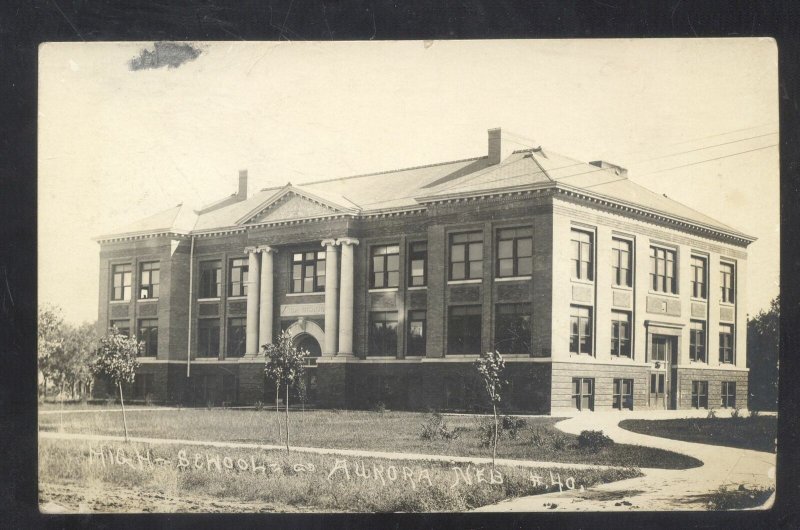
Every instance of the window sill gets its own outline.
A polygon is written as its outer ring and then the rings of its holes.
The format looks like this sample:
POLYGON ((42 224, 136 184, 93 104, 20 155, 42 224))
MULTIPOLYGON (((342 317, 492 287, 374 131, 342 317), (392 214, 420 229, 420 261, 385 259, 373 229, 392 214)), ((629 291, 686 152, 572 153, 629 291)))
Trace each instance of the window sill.
POLYGON ((109 303, 112 304, 128 304, 132 301, 128 300, 110 300, 109 303))
POLYGON ((407 287, 408 292, 409 291, 412 291, 427 290, 427 285, 422 285, 424 286, 413 286, 407 287))
POLYGON ((628 291, 633 291, 633 287, 632 286, 612 284, 612 288, 617 290, 628 291))
POLYGON ((399 288, 397 287, 388 287, 386 288, 370 288, 369 287, 368 292, 372 293, 393 292, 397 292, 399 288))
POLYGON ((158 298, 156 297, 154 298, 143 298, 137 299, 138 304, 139 303, 156 302, 158 301, 158 298))
POLYGON ((194 357, 196 358, 192 358, 192 362, 205 363, 211 363, 220 361, 219 357, 194 357))
POLYGON ((734 303, 730 302, 726 302, 720 301, 719 304, 723 307, 731 307, 731 308, 735 307, 735 301, 734 303))
POLYGON ((288 293, 284 296, 290 297, 311 296, 324 296, 325 292, 310 292, 308 293, 288 293))
POLYGON ((594 281, 593 280, 589 280, 576 278, 571 278, 571 283, 586 285, 594 285, 594 281))
POLYGON ((529 275, 527 276, 522 276, 502 277, 498 277, 494 278, 494 282, 502 282, 525 281, 530 281, 533 277, 529 275))
POLYGON ((478 353, 474 353, 476 354, 446 354, 445 353, 444 358, 456 359, 472 359, 480 356, 482 354, 478 353))
POLYGON ((690 300, 693 302, 703 303, 707 303, 708 300, 705 298, 690 297, 690 300))
POLYGON ((231 296, 227 297, 227 300, 246 300, 247 298, 246 294, 245 296, 231 296))
POLYGON ((648 290, 648 295, 669 297, 668 298, 680 299, 680 294, 678 293, 659 292, 659 291, 648 290))
POLYGON ((484 280, 479 278, 477 279, 453 280, 448 280, 447 285, 451 285, 472 284, 476 284, 480 283, 484 280))
POLYGON ((633 358, 629 356, 615 355, 611 355, 611 360, 613 361, 630 362, 634 362, 633 358))
POLYGON ((220 300, 219 296, 214 298, 198 298, 197 301, 200 302, 219 302, 220 300))

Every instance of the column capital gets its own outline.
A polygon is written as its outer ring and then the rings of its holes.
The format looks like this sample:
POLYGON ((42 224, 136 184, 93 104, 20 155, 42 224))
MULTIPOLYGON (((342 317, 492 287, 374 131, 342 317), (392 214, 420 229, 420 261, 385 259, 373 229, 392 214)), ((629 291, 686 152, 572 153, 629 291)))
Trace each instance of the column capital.
POLYGON ((336 243, 343 246, 346 245, 351 245, 355 246, 359 244, 359 240, 355 238, 348 237, 345 237, 341 238, 337 238, 336 243))
POLYGON ((321 246, 324 247, 335 247, 337 244, 337 240, 333 238, 329 238, 327 239, 323 239, 321 242, 321 246))
POLYGON ((260 252, 259 248, 255 246, 249 246, 244 248, 244 254, 249 254, 253 253, 260 252))
POLYGON ((256 248, 256 251, 264 253, 276 253, 279 251, 275 248, 267 245, 261 245, 256 248))

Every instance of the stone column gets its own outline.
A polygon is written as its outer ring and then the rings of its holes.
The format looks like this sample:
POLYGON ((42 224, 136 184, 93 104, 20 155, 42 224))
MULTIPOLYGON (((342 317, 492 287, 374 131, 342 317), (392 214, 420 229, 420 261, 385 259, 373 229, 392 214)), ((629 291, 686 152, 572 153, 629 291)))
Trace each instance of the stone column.
POLYGON ((353 312, 354 290, 354 261, 353 256, 354 250, 354 246, 358 244, 358 240, 353 238, 338 238, 336 244, 340 244, 342 252, 340 278, 341 276, 340 289, 339 320, 338 336, 339 342, 338 351, 340 355, 353 355, 353 312))
POLYGON ((273 313, 274 303, 273 294, 274 290, 273 261, 273 256, 276 251, 274 248, 267 246, 260 246, 259 249, 261 253, 261 274, 260 278, 258 343, 259 353, 261 346, 273 342, 273 313))
POLYGON ((246 326, 246 355, 256 355, 258 352, 258 336, 259 288, 260 281, 258 253, 257 247, 248 247, 244 250, 248 255, 247 307, 246 326))
POLYGON ((322 245, 326 250, 325 306, 325 317, 324 321, 325 343, 322 347, 322 355, 334 355, 337 353, 338 309, 338 285, 339 281, 338 274, 338 258, 337 245, 335 239, 326 239, 322 241, 322 245))

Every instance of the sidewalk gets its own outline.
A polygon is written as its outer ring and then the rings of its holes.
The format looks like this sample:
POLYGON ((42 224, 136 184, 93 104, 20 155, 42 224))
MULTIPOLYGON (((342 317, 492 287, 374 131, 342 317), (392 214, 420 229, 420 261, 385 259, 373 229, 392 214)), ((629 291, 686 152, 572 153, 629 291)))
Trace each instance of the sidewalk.
POLYGON ((578 434, 584 429, 601 430, 618 443, 642 445, 676 452, 697 458, 705 464, 700 467, 687 470, 674 470, 642 468, 644 476, 597 486, 583 492, 574 490, 514 499, 481 508, 476 511, 561 511, 680 510, 707 510, 705 497, 722 486, 775 487, 776 454, 714 445, 701 444, 644 435, 622 429, 618 425, 623 419, 660 419, 705 416, 706 411, 667 411, 656 414, 651 411, 621 413, 616 411, 607 413, 598 411, 578 414, 556 424, 557 428, 567 433, 578 434))

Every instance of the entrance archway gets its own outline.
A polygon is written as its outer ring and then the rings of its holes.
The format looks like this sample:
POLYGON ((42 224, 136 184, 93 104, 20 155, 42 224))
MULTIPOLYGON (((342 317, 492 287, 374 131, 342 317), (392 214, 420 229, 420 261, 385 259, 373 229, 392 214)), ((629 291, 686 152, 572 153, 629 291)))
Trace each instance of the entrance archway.
POLYGON ((306 395, 307 402, 312 403, 316 402, 317 383, 316 370, 316 359, 321 356, 321 346, 324 342, 325 335, 323 329, 316 323, 302 317, 290 325, 287 330, 292 336, 292 345, 308 352, 309 356, 306 359, 305 379, 306 395))
POLYGON ((321 356, 321 347, 318 341, 311 335, 307 333, 303 333, 294 338, 294 345, 299 349, 307 351, 311 357, 317 357, 321 356))

